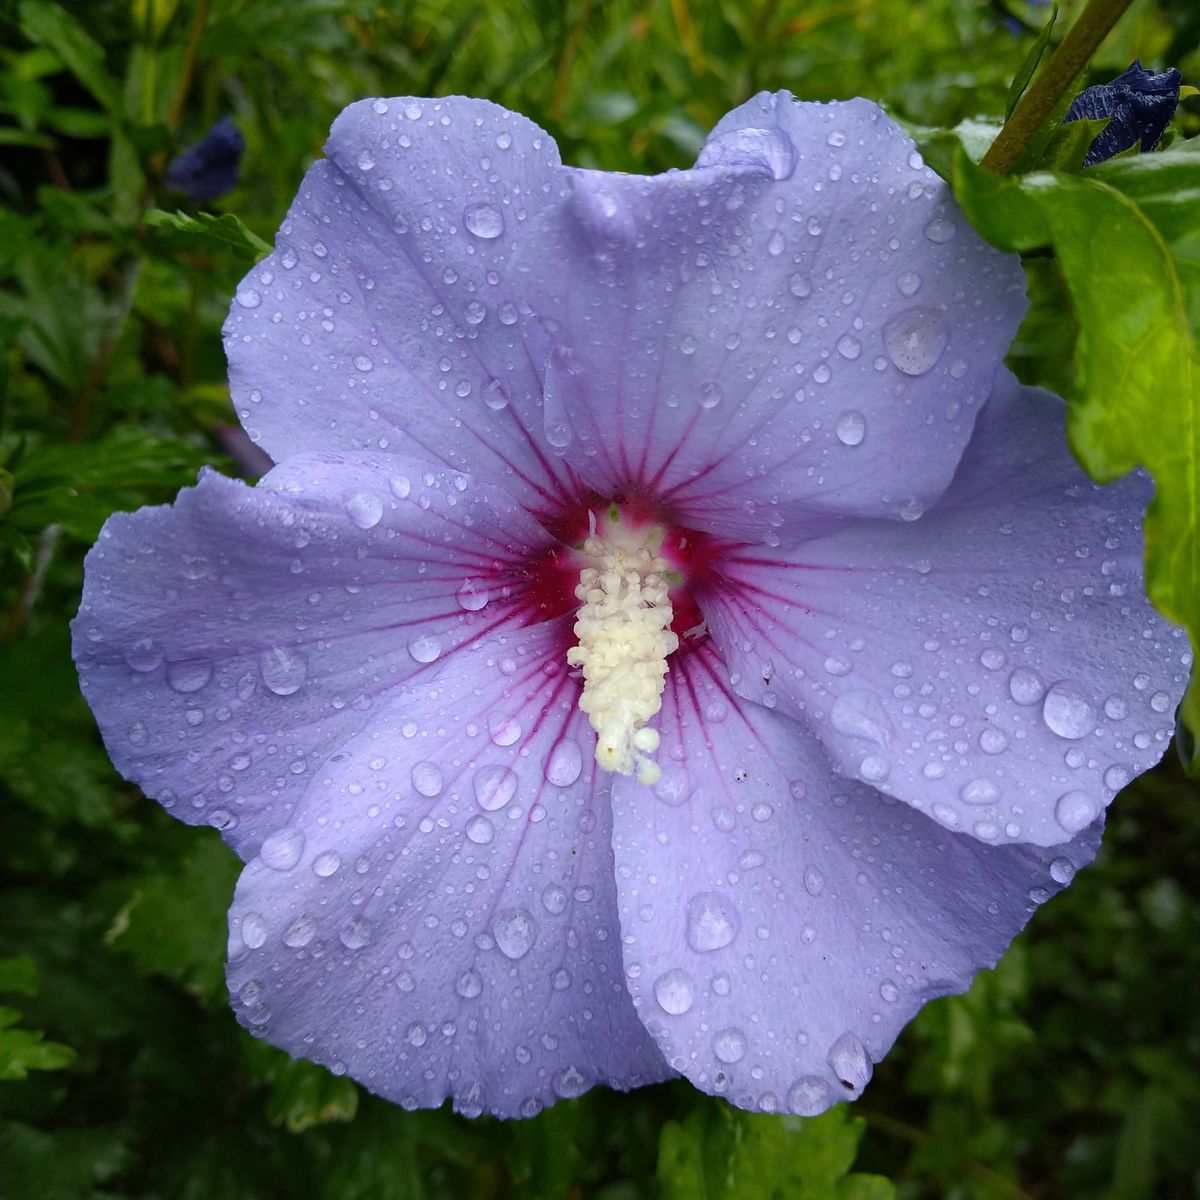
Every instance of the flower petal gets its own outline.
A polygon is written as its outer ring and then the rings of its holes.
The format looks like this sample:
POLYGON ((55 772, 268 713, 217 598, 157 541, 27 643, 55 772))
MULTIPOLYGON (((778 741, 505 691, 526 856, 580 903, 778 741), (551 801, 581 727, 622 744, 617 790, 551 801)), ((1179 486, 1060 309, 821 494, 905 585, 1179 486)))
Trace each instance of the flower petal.
POLYGON ((83 602, 72 631, 82 685, 118 770, 185 822, 215 824, 243 857, 256 853, 264 836, 282 824, 326 758, 365 725, 388 692, 463 641, 520 618, 521 592, 505 597, 506 579, 519 588, 521 558, 550 539, 506 493, 475 480, 391 455, 298 455, 270 472, 256 488, 207 472, 172 505, 111 517, 86 562, 83 602))
POLYGON ((647 178, 572 170, 572 196, 546 212, 520 248, 524 295, 556 341, 545 380, 547 437, 604 496, 639 486, 674 507, 680 524, 773 543, 810 525, 813 513, 893 517, 929 506, 948 485, 1026 303, 1019 260, 988 247, 968 226, 943 183, 923 165, 910 138, 867 101, 803 104, 783 92, 760 95, 722 119, 692 170, 647 178))
POLYGON ((627 981, 635 1006, 671 1065, 700 1087, 748 1108, 814 1115, 838 1101, 857 1097, 900 1030, 928 999, 966 989, 976 970, 993 964, 1035 909, 1094 856, 1102 821, 1053 851, 1026 846, 991 847, 944 830, 925 817, 859 783, 832 775, 819 745, 798 723, 739 698, 720 681, 721 666, 711 645, 694 653, 670 674, 661 723, 665 743, 681 752, 654 791, 620 778, 614 786, 614 845, 627 981))
POLYGON ((509 259, 523 228, 563 187, 555 142, 530 121, 486 101, 455 97, 435 101, 405 98, 359 102, 339 115, 326 148, 329 157, 311 168, 278 235, 274 253, 253 269, 240 286, 224 330, 234 402, 246 430, 277 460, 301 451, 321 449, 389 449, 445 464, 505 486, 529 507, 538 508, 560 493, 567 471, 529 431, 541 424, 530 415, 540 411, 543 350, 529 351, 524 342, 519 289, 509 259))
POLYGON ((956 478, 940 505, 914 523, 861 522, 777 556, 757 551, 723 561, 726 581, 699 601, 739 693, 798 716, 817 733, 841 773, 864 779, 945 823, 989 841, 1064 843, 1092 820, 1130 778, 1157 762, 1168 745, 1190 662, 1184 636, 1156 614, 1143 594, 1140 519, 1151 490, 1147 479, 1135 475, 1103 489, 1092 484, 1072 461, 1063 432, 1064 406, 1053 396, 1020 386, 1003 371, 956 478))
POLYGON ((456 653, 435 678, 413 680, 314 776, 289 825, 277 831, 241 877, 231 914, 229 984, 240 1020, 293 1055, 315 1058, 406 1107, 439 1105, 448 1095, 468 1115, 529 1116, 558 1098, 578 1095, 596 1082, 627 1089, 671 1074, 638 1020, 623 985, 611 850, 611 813, 606 784, 592 770, 589 735, 562 652, 568 632, 561 620, 485 641, 456 653), (271 860, 275 844, 298 848, 281 863, 271 860))

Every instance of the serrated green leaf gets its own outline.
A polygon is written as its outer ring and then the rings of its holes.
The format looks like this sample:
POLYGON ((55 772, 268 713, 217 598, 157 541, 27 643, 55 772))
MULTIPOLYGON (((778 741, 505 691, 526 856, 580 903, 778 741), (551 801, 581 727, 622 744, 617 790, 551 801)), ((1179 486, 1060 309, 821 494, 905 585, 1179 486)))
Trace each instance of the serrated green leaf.
POLYGON ((1058 4, 1053 4, 1049 17, 1014 76, 1006 98, 1005 119, 1010 116, 1029 84, 1048 46, 1059 13, 1058 4))
POLYGON ((156 239, 158 245, 173 252, 231 255, 241 262, 252 263, 271 252, 271 246, 247 228, 239 218, 232 213, 216 214, 203 212, 193 215, 178 211, 173 213, 152 208, 145 215, 145 223, 160 233, 156 239))
POLYGON ((192 483, 209 457, 197 446, 181 440, 156 437, 138 431, 118 429, 107 437, 91 444, 44 445, 30 450, 14 473, 16 480, 9 523, 29 533, 53 523, 62 524, 69 533, 84 540, 94 539, 107 515, 118 509, 133 509, 151 501, 168 499, 178 487, 192 483))
POLYGON ((850 1173, 865 1124, 840 1105, 815 1118, 756 1115, 718 1103, 700 1104, 683 1122, 666 1122, 660 1134, 657 1180, 662 1200, 853 1200, 891 1200, 895 1191, 887 1180, 850 1173))
POLYGON ((24 0, 18 10, 22 31, 32 42, 49 47, 60 57, 65 65, 108 112, 116 111, 119 89, 106 67, 104 50, 66 10, 48 0, 24 0))

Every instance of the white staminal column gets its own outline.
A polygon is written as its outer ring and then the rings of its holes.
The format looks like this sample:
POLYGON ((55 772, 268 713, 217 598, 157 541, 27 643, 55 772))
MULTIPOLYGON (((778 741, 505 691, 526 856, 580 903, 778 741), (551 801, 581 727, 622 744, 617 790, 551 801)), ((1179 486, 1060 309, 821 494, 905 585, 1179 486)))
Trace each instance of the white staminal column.
POLYGON ((584 686, 579 705, 597 734, 596 761, 604 769, 630 776, 636 770, 638 781, 653 785, 662 773, 650 756, 658 748, 659 734, 645 725, 660 710, 667 669, 667 657, 678 647, 678 638, 670 629, 673 616, 667 577, 669 563, 654 551, 661 542, 661 530, 651 529, 639 541, 620 529, 620 537, 592 535, 584 543, 583 552, 590 563, 582 569, 575 593, 581 604, 573 631, 579 643, 567 652, 568 665, 582 668, 584 686))

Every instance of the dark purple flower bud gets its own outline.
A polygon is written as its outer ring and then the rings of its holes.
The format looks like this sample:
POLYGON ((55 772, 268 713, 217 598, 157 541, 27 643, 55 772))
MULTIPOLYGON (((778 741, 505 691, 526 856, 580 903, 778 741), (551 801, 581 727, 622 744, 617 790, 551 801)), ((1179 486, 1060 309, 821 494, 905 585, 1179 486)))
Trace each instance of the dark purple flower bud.
POLYGON ((244 150, 244 138, 230 117, 222 117, 212 127, 203 139, 185 149, 168 166, 165 179, 168 186, 185 194, 192 200, 209 200, 218 198, 229 192, 238 183, 238 171, 244 150))
POLYGON ((1092 166, 1128 149, 1140 140, 1142 153, 1156 148, 1179 102, 1181 76, 1177 69, 1171 68, 1159 74, 1146 70, 1136 59, 1126 70, 1111 82, 1092 86, 1080 93, 1072 103, 1065 118, 1065 122, 1088 118, 1093 119, 1112 118, 1104 129, 1093 141, 1084 160, 1084 166, 1092 166))

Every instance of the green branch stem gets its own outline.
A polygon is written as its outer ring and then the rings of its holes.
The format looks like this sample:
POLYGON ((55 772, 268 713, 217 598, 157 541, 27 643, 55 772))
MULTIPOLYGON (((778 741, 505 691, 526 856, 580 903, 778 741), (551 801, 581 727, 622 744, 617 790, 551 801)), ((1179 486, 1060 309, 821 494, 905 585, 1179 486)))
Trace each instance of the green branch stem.
POLYGON ((1064 98, 1074 91, 1095 52, 1130 5, 1133 0, 1090 0, 1087 5, 1020 100, 981 162, 982 167, 1002 176, 1012 171, 1026 149, 1064 98))

